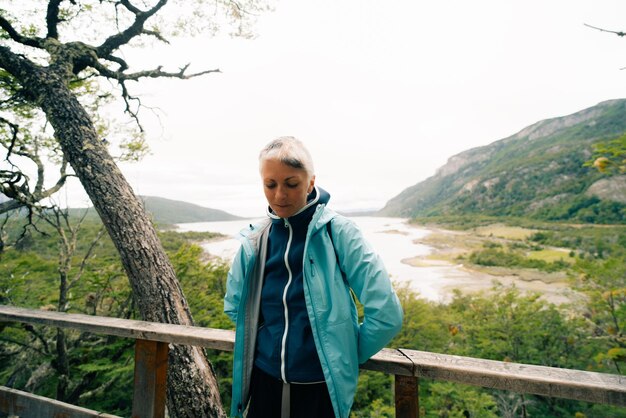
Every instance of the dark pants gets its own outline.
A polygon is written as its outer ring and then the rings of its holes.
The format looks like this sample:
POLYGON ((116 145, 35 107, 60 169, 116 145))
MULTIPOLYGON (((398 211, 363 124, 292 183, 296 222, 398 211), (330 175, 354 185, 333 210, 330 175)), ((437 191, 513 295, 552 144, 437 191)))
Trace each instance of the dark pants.
POLYGON ((335 418, 326 383, 306 384, 285 384, 281 381, 269 375, 255 367, 252 374, 250 393, 251 398, 248 411, 247 418, 335 418))

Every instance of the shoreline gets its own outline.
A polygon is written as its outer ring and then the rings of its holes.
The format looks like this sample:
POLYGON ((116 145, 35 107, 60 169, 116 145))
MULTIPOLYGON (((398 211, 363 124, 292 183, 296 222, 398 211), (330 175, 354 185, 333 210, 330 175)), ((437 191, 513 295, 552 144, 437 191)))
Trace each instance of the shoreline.
MULTIPOLYGON (((503 234, 494 236, 493 230, 485 230, 453 231, 425 225, 414 225, 407 223, 407 226, 429 231, 426 235, 416 239, 414 243, 428 246, 432 250, 427 254, 402 259, 401 262, 415 268, 434 268, 447 269, 446 282, 437 286, 442 300, 447 301, 452 297, 453 290, 458 289, 464 294, 489 293, 498 283, 505 287, 514 286, 522 293, 538 293, 542 299, 555 304, 572 303, 576 298, 576 294, 570 288, 566 272, 549 273, 533 269, 514 269, 510 268, 468 265, 460 257, 467 258, 471 252, 481 248, 483 243, 488 240, 518 240, 524 237, 524 231, 520 228, 509 228, 509 235, 503 234)), ((526 230, 528 236, 534 232, 533 230, 526 230)))

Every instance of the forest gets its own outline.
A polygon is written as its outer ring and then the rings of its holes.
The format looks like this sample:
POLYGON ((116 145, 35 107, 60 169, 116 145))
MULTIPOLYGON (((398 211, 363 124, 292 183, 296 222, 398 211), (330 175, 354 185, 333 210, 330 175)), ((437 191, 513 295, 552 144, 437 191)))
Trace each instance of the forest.
MULTIPOLYGON (((494 240, 470 255, 465 262, 481 265, 504 265, 511 268, 567 271, 572 288, 584 297, 571 304, 551 304, 536 294, 523 294, 515 288, 495 285, 489 293, 465 294, 459 289, 447 304, 428 301, 407 289, 397 288, 406 315, 403 329, 389 346, 497 360, 620 374, 626 369, 626 343, 623 334, 626 319, 626 226, 609 227, 529 221, 537 232, 526 239, 503 244, 494 240), (570 248, 566 260, 544 261, 527 258, 524 249, 543 247, 570 248)), ((25 227, 25 218, 14 214, 2 223, 2 241, 6 244, 0 256, 0 303, 24 307, 128 318, 140 318, 134 298, 113 244, 98 221, 56 211, 42 214, 32 225, 25 227)), ((129 416, 132 404, 130 397, 133 375, 133 341, 27 325, 3 323, 0 338, 0 381, 5 385, 108 413, 129 416)), ((626 408, 511 393, 422 379, 420 383, 420 407, 422 415, 427 417, 568 416, 587 417, 626 416, 626 408)), ((200 245, 203 241, 217 238, 213 233, 178 232, 174 229, 161 227, 159 236, 174 266, 197 326, 231 329, 233 324, 222 312, 227 264, 207 258, 200 245)), ((352 417, 394 416, 392 376, 364 370, 361 374, 352 417)), ((207 354, 218 376, 222 403, 229 404, 232 353, 208 350, 207 354)), ((446 221, 445 228, 469 228, 468 223, 446 221)))

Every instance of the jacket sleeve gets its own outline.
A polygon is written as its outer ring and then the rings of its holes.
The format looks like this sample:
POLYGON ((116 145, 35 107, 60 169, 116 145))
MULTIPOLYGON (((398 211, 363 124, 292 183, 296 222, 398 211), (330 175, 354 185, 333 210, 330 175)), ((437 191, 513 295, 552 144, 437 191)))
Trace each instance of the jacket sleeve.
POLYGON ((232 320, 236 325, 238 310, 244 283, 245 271, 245 255, 243 245, 242 245, 234 258, 230 269, 227 276, 226 289, 226 294, 224 298, 224 311, 232 320))
POLYGON ((345 274, 349 284, 364 308, 364 318, 359 330, 358 353, 359 364, 363 363, 385 346, 402 328, 403 312, 398 298, 393 288, 381 258, 364 238, 359 228, 348 219, 342 222, 333 222, 332 227, 333 239, 341 269, 345 274))

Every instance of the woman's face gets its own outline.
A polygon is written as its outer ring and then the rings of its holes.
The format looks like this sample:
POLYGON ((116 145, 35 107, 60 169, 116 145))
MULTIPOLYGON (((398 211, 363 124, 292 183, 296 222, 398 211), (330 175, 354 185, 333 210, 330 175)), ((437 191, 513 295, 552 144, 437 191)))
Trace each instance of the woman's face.
POLYGON ((295 168, 285 164, 278 160, 274 159, 266 159, 261 162, 260 169, 264 192, 269 205, 276 215, 282 218, 287 218, 295 214, 306 205, 307 199, 307 195, 312 191, 314 186, 315 176, 309 177, 308 173, 304 170, 295 168))

